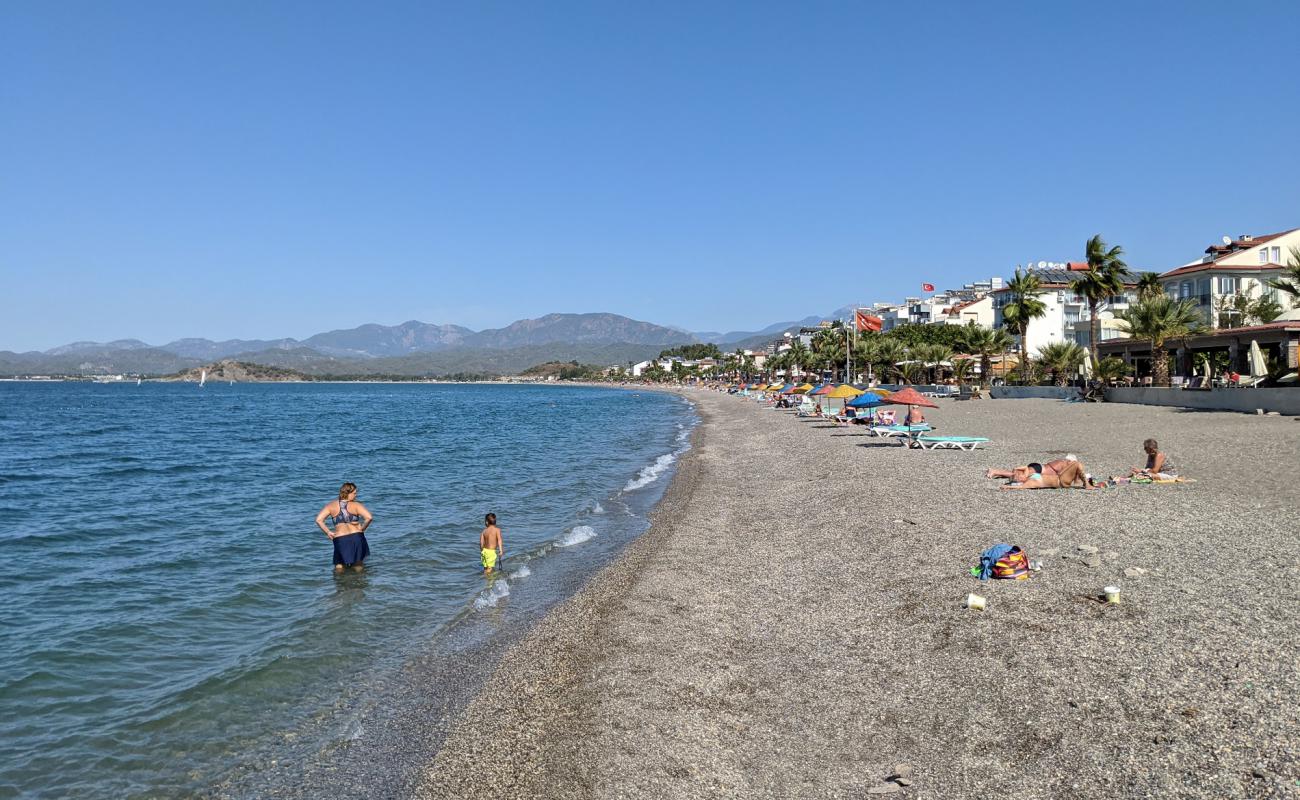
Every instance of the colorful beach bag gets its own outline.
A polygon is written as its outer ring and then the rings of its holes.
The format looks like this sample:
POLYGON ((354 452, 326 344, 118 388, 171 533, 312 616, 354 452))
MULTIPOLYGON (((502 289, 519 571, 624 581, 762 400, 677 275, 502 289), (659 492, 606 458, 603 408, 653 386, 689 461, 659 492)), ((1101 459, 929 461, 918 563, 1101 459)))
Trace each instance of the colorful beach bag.
POLYGON ((991 572, 992 579, 1019 580, 1028 579, 1030 575, 1029 560, 1026 552, 1018 546, 1012 546, 1009 550, 996 559, 991 572))

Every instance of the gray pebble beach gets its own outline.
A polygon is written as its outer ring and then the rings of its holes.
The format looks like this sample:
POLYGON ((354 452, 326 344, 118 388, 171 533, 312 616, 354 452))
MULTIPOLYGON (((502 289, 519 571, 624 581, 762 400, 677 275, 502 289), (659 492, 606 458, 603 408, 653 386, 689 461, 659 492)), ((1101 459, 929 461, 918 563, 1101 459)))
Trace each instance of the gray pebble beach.
POLYGON ((703 421, 646 533, 510 650, 429 765, 417 795, 422 798, 860 798, 885 794, 921 798, 1294 798, 1300 790, 1300 521, 1295 471, 1300 462, 1300 426, 1292 418, 1049 400, 944 400, 926 413, 942 434, 990 437, 988 448, 971 452, 909 450, 886 440, 710 391, 687 390, 703 421), (1142 462, 1141 441, 1154 436, 1193 483, 1082 490, 1002 492, 983 470, 1074 454, 1099 478, 1142 462), (1029 580, 980 582, 968 573, 984 549, 997 542, 1017 543, 1046 565, 1029 580), (983 613, 963 607, 970 591, 988 597, 983 613), (1103 586, 1121 586, 1120 605, 1101 602, 1103 586))

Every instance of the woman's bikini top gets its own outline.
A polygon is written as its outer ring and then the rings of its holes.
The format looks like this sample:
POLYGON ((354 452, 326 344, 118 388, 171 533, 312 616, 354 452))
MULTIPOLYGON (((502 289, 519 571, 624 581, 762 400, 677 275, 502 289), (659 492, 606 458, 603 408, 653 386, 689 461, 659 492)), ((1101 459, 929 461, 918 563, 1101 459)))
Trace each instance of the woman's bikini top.
POLYGON ((361 516, 353 514, 348 511, 346 499, 338 501, 338 512, 332 518, 333 524, 355 523, 361 520, 361 516))

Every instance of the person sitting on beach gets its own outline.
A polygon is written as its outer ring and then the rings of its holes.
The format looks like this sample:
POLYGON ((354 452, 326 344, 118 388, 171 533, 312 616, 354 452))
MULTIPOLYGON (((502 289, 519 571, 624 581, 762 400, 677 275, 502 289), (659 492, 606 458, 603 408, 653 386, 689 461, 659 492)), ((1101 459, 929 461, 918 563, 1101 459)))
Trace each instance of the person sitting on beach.
POLYGON ((481 561, 485 575, 492 574, 498 561, 504 554, 504 547, 501 532, 496 523, 497 519, 495 513, 487 513, 485 517, 485 526, 480 535, 480 547, 481 561))
POLYGON ((1049 462, 1050 466, 1035 462, 1014 468, 1010 471, 990 470, 986 472, 986 477, 1008 477, 1011 481, 1001 489, 1041 489, 1074 488, 1076 483, 1083 489, 1093 488, 1091 479, 1081 463, 1076 460, 1060 460, 1049 462))
POLYGON ((922 424, 925 422, 925 418, 919 407, 915 406, 909 406, 909 410, 904 424, 909 426, 922 424))
POLYGON ((1143 449, 1147 456, 1146 467, 1132 467, 1130 471, 1130 477, 1144 477, 1156 480, 1178 480, 1179 475, 1176 468, 1167 455, 1159 450, 1157 441, 1149 438, 1143 442, 1143 449))
POLYGON ((348 566, 359 572, 363 570, 363 561, 370 554, 365 532, 373 520, 373 516, 363 504, 356 500, 357 488, 354 483, 346 482, 339 489, 338 500, 325 504, 314 521, 333 543, 333 562, 335 572, 341 572, 348 566), (327 521, 334 525, 333 532, 326 526, 327 521))

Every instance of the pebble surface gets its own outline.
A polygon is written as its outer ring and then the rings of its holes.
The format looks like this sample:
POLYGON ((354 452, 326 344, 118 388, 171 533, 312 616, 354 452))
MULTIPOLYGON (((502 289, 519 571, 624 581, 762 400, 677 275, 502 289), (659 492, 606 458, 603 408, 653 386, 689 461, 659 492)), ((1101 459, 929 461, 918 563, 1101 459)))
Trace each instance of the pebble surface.
POLYGON ((703 419, 647 534, 505 654, 492 678, 459 718, 414 792, 419 798, 856 798, 881 794, 923 798, 1295 798, 1300 774, 1300 534, 1295 469, 1300 462, 1300 432, 1288 419, 1119 404, 1074 404, 1051 400, 942 401, 926 414, 942 434, 990 437, 988 448, 972 452, 908 450, 893 442, 714 392, 686 389, 703 419), (1095 477, 1121 473, 1141 461, 1141 441, 1154 436, 1196 483, 1077 490, 1001 492, 983 470, 1077 454, 1095 477), (1045 565, 1028 580, 979 582, 968 573, 986 547, 1002 541, 1023 546, 1045 565), (986 612, 963 607, 970 591, 987 597, 986 612), (1102 594, 1108 584, 1122 587, 1121 604, 1108 606, 1102 594))

